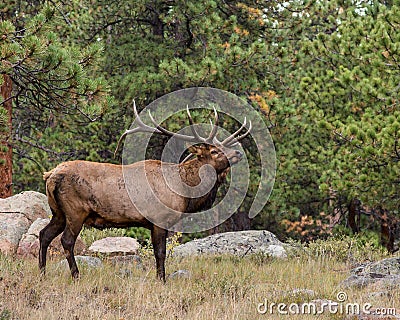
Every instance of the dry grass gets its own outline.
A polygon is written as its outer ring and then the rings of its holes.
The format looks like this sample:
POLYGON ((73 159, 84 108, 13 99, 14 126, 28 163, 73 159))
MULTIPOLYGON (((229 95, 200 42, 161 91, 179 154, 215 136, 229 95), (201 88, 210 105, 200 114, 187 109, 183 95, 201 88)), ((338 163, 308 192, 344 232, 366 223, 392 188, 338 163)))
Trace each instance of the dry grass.
MULTIPOLYGON (((68 270, 59 267, 56 261, 50 261, 46 278, 40 279, 36 261, 26 261, 0 256, 0 320, 17 319, 117 319, 253 319, 344 319, 328 313, 316 316, 301 316, 270 314, 261 315, 257 311, 257 305, 267 299, 272 302, 295 303, 305 302, 317 298, 335 300, 340 289, 338 285, 348 274, 349 265, 334 257, 311 257, 304 255, 282 260, 276 260, 261 256, 254 256, 242 258, 230 257, 200 257, 180 260, 168 259, 167 264, 167 273, 180 269, 187 269, 192 273, 189 279, 179 278, 169 279, 165 285, 156 280, 152 258, 145 259, 143 270, 133 266, 114 267, 111 263, 105 263, 103 267, 96 269, 81 268, 81 279, 75 283, 70 279, 68 270), (316 291, 316 296, 289 294, 294 289, 309 289, 316 291)), ((396 293, 392 296, 379 297, 372 301, 367 299, 367 291, 363 290, 346 290, 351 302, 369 302, 375 306, 393 307, 395 301, 400 301, 400 293, 396 293)))

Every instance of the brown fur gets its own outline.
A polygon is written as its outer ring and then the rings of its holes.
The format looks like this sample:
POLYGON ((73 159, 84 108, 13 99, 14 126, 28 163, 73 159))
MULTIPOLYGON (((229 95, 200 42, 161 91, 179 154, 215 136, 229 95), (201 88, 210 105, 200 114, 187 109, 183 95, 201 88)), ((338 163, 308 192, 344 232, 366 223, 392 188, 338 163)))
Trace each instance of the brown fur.
POLYGON ((47 247, 58 234, 63 233, 61 240, 71 272, 72 278, 77 278, 79 274, 73 252, 76 239, 84 224, 96 228, 141 226, 150 229, 156 262, 157 276, 165 281, 166 229, 159 227, 157 221, 173 225, 178 222, 181 214, 200 210, 205 206, 210 206, 210 198, 215 199, 216 190, 224 178, 230 165, 229 160, 234 163, 240 160, 241 156, 240 151, 225 149, 225 153, 215 146, 209 145, 200 145, 190 150, 198 157, 190 161, 180 164, 174 164, 162 163, 157 160, 147 160, 124 166, 124 173, 121 165, 83 161, 72 161, 62 163, 52 170, 42 175, 46 182, 46 191, 49 204, 53 214, 51 221, 40 233, 39 268, 45 273, 47 247), (205 164, 211 165, 218 175, 218 179, 213 189, 207 194, 199 198, 189 198, 181 195, 170 189, 162 175, 162 167, 173 172, 178 172, 176 185, 182 185, 182 182, 190 186, 195 186, 200 183, 199 170, 205 164), (136 188, 134 194, 143 199, 148 199, 148 205, 152 212, 152 219, 147 219, 130 199, 123 176, 133 182, 127 185, 136 188), (157 207, 156 200, 151 200, 149 194, 144 186, 147 182, 141 179, 146 179, 151 186, 159 201, 175 211, 167 210, 162 207, 157 207))

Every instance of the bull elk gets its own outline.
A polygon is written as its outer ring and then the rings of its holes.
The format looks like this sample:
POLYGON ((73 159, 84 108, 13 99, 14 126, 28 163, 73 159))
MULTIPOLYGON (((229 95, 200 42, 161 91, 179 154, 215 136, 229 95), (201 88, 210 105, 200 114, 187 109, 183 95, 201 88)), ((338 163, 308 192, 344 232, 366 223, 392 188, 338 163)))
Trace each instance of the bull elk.
MULTIPOLYGON (((224 178, 231 165, 241 161, 242 155, 240 151, 233 149, 234 145, 249 134, 251 129, 251 122, 246 128, 246 120, 238 130, 221 142, 216 137, 218 126, 218 114, 214 108, 214 121, 208 138, 202 138, 193 126, 194 122, 187 107, 187 114, 193 136, 174 133, 160 126, 149 113, 154 128, 142 122, 134 105, 137 127, 124 133, 119 140, 117 150, 124 136, 137 132, 146 132, 164 135, 192 143, 188 150, 192 159, 187 158, 179 164, 162 162, 158 160, 145 160, 124 166, 111 164, 85 161, 70 161, 62 163, 50 171, 45 173, 43 177, 46 182, 46 192, 52 213, 51 221, 40 233, 39 266, 41 273, 45 273, 47 249, 53 239, 58 235, 62 233, 61 241, 71 273, 72 278, 79 278, 79 273, 74 256, 74 245, 83 225, 100 229, 110 227, 123 228, 135 226, 140 226, 150 229, 156 264, 157 277, 165 282, 165 266, 167 229, 144 216, 130 198, 124 181, 123 170, 127 170, 130 179, 134 182, 139 194, 147 183, 152 190, 156 190, 158 199, 166 206, 181 214, 192 212, 197 212, 210 203, 210 197, 215 198, 216 189, 220 185, 221 179, 215 181, 214 189, 199 197, 193 198, 181 194, 172 190, 166 182, 163 175, 165 168, 175 170, 182 184, 193 187, 201 183, 199 171, 202 166, 209 165, 213 167, 218 178, 224 178), (143 181, 143 174, 145 174, 147 181, 143 181)), ((169 211, 158 210, 151 201, 147 204, 154 212, 154 216, 170 218, 175 222, 179 221, 179 216, 168 217, 169 211)))

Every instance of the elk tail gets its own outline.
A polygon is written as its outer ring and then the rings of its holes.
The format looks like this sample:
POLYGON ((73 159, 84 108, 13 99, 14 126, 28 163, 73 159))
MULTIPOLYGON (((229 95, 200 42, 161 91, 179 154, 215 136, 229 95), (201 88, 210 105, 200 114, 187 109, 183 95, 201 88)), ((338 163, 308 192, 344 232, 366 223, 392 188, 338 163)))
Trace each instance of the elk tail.
POLYGON ((44 172, 43 176, 43 180, 47 181, 46 180, 52 175, 54 169, 50 170, 52 171, 44 172))

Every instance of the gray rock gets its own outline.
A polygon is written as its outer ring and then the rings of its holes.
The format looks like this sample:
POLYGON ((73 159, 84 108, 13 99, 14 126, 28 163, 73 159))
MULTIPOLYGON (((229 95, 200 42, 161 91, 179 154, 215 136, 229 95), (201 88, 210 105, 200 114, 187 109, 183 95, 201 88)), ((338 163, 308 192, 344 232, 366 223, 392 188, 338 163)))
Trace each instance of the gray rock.
POLYGON ((30 226, 37 218, 47 218, 52 214, 48 204, 46 195, 32 191, 27 191, 5 199, 0 199, 0 251, 6 254, 15 254, 17 250, 19 242, 30 226))
POLYGON ((121 254, 136 254, 140 246, 140 245, 136 239, 129 237, 107 237, 96 241, 89 247, 89 251, 96 253, 108 254, 112 255, 121 254))
POLYGON ((175 278, 190 278, 191 276, 191 275, 190 271, 186 270, 178 270, 174 272, 167 277, 172 279, 175 278))
POLYGON ((389 258, 376 262, 364 264, 355 268, 350 271, 350 276, 341 283, 341 287, 364 287, 373 284, 380 289, 389 287, 393 287, 400 286, 400 258, 389 258))
POLYGON ((137 255, 122 255, 120 256, 113 256, 108 258, 108 260, 113 266, 118 267, 135 267, 138 269, 144 269, 141 258, 137 255))
POLYGON ((364 287, 374 282, 375 281, 371 278, 366 276, 360 275, 361 276, 354 275, 350 275, 348 278, 343 281, 342 282, 340 285, 345 288, 354 287, 359 288, 364 287))
POLYGON ((34 235, 38 236, 40 231, 50 222, 50 219, 48 218, 38 218, 33 222, 27 231, 26 234, 30 235, 34 235))
POLYGON ((251 254, 265 254, 273 257, 284 258, 286 257, 286 251, 283 243, 278 240, 275 235, 268 231, 262 230, 247 230, 249 231, 227 232, 228 233, 215 234, 202 239, 199 239, 188 242, 177 247, 173 251, 173 256, 179 257, 190 256, 205 254, 231 254, 241 256, 245 256, 251 254))
POLYGON ((314 290, 308 289, 296 288, 289 292, 289 295, 298 295, 303 296, 301 295, 310 296, 316 296, 317 294, 314 290))
POLYGON ((9 213, 0 213, 0 252, 10 255, 14 254, 16 251, 20 240, 23 235, 29 227, 30 223, 28 219, 23 215, 16 213, 11 212, 9 213))
POLYGON ((286 258, 287 256, 287 254, 285 248, 284 249, 283 245, 277 245, 271 244, 273 245, 270 245, 265 248, 263 248, 262 253, 264 253, 272 257, 281 258, 286 258))
POLYGON ((108 259, 111 263, 113 265, 126 265, 135 264, 137 265, 142 263, 140 256, 136 255, 123 255, 121 256, 117 256, 109 257, 109 259, 108 259))
MULTIPOLYGON (((78 266, 84 266, 90 268, 98 268, 102 266, 103 264, 100 258, 89 256, 84 256, 78 255, 74 257, 76 261, 78 266)), ((68 264, 66 260, 63 260, 59 262, 58 265, 63 268, 68 268, 68 264)))
POLYGON ((30 191, 25 191, 5 199, 0 199, 0 213, 18 213, 23 215, 32 223, 38 218, 49 218, 52 214, 50 208, 48 204, 46 195, 38 192, 30 191))
POLYGON ((39 243, 38 236, 40 231, 48 224, 50 220, 46 218, 37 218, 31 225, 27 231, 22 237, 18 244, 17 255, 23 257, 37 257, 39 248, 39 243))
POLYGON ((387 258, 377 262, 368 264, 364 266, 362 273, 366 274, 367 273, 371 274, 386 275, 399 275, 400 277, 400 257, 396 257, 394 258, 387 258))
POLYGON ((385 291, 379 291, 375 292, 372 292, 368 293, 368 298, 372 299, 377 298, 385 297, 390 296, 389 292, 385 291))

